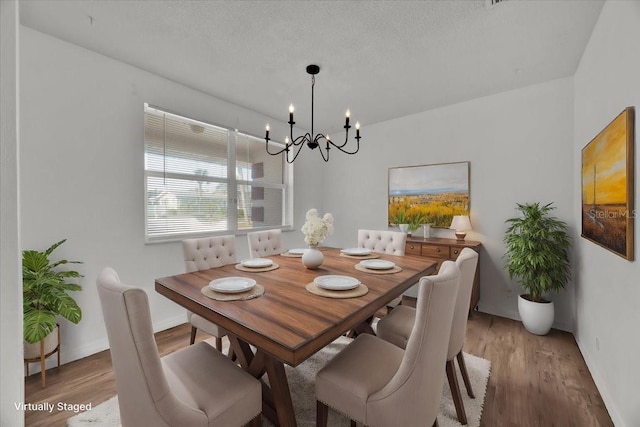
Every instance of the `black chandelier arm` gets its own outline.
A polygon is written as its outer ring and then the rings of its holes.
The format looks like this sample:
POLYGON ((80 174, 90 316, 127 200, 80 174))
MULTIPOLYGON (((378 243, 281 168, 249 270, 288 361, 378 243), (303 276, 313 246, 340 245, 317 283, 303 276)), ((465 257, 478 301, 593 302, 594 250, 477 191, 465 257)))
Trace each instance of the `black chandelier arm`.
POLYGON ((343 143, 339 145, 334 143, 335 142, 331 141, 329 142, 335 147, 346 153, 348 152, 342 149, 348 142, 348 138, 349 130, 351 127, 348 123, 344 125, 345 133, 345 139, 343 143))
POLYGON ((359 139, 361 138, 357 138, 357 141, 355 150, 353 151, 346 150, 343 148, 344 144, 341 146, 335 144, 331 141, 330 140, 327 142, 336 148, 337 148, 342 152, 346 154, 352 155, 357 153, 359 150, 359 139))
MULTIPOLYGON (((304 146, 304 144, 300 143, 296 152, 293 158, 294 159, 289 160, 289 150, 287 150, 286 157, 286 159, 287 163, 292 164, 296 159, 304 146)), ((291 145, 293 145, 292 143, 291 145)))
MULTIPOLYGON (((317 134, 314 140, 319 143, 322 139, 326 141, 326 150, 329 150, 331 145, 332 146, 338 149, 342 152, 349 155, 356 154, 359 150, 359 144, 360 136, 356 136, 356 147, 354 151, 350 151, 343 148, 348 142, 348 137, 343 144, 335 144, 331 139, 327 139, 325 135, 321 134, 317 134)), ((328 159, 328 154, 327 157, 328 159)), ((324 155, 323 158, 324 160, 324 155)))
POLYGON ((270 138, 268 137, 265 138, 266 146, 266 152, 270 155, 274 155, 272 156, 278 155, 286 151, 288 152, 289 150, 289 145, 287 144, 286 143, 285 147, 278 151, 274 152, 269 151, 269 142, 270 138))
POLYGON ((307 132, 306 134, 298 136, 298 137, 294 139, 292 131, 291 132, 291 137, 290 135, 291 143, 291 144, 295 146, 302 145, 307 142, 311 140, 311 135, 307 132))

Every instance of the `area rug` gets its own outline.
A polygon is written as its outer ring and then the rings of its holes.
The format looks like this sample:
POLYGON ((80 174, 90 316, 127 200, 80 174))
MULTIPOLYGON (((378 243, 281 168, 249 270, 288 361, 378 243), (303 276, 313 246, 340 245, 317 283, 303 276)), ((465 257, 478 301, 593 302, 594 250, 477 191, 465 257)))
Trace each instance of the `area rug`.
MULTIPOLYGON (((345 347, 351 340, 345 337, 341 337, 328 346, 294 369, 286 365, 286 371, 289 382, 298 425, 302 427, 310 427, 315 426, 316 409, 314 384, 316 372, 345 347)), ((479 427, 490 370, 490 361, 465 353, 465 360, 476 399, 472 399, 467 396, 461 376, 458 371, 458 379, 461 386, 464 403, 468 421, 467 427, 479 427)), ((121 427, 120 422, 117 395, 107 401, 95 407, 91 410, 77 415, 67 420, 67 427, 121 427)), ((438 421, 440 427, 447 427, 462 426, 457 420, 455 410, 448 384, 445 378, 443 394, 438 421)), ((349 419, 330 410, 328 426, 333 427, 346 427, 350 425, 349 419)), ((267 420, 263 418, 263 426, 273 426, 267 420)))

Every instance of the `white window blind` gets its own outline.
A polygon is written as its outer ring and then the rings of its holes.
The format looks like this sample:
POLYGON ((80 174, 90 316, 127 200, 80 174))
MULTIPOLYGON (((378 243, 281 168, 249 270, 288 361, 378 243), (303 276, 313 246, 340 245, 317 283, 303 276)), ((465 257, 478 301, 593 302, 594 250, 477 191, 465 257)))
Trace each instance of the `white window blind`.
POLYGON ((264 140, 246 134, 238 133, 236 137, 236 166, 238 213, 238 227, 242 229, 272 225, 286 221, 283 216, 286 211, 284 204, 286 199, 285 190, 285 163, 282 156, 271 156, 266 153, 264 140))
POLYGON ((263 140, 225 128, 193 120, 160 110, 145 104, 144 143, 145 149, 146 241, 171 240, 202 235, 221 234, 264 227, 283 227, 289 223, 291 207, 286 202, 291 199, 287 165, 280 156, 270 156, 265 151, 263 140))

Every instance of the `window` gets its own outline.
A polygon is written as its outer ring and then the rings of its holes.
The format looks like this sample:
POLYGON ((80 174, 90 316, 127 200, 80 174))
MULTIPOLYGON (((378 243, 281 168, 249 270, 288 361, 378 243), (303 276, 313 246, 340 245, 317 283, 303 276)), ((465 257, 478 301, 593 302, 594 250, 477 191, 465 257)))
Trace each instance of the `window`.
POLYGON ((163 111, 145 104, 145 186, 146 208, 145 237, 148 242, 174 240, 205 235, 242 232, 262 228, 284 227, 291 224, 292 175, 290 166, 279 156, 270 156, 265 151, 264 140, 229 129, 194 120, 163 111))

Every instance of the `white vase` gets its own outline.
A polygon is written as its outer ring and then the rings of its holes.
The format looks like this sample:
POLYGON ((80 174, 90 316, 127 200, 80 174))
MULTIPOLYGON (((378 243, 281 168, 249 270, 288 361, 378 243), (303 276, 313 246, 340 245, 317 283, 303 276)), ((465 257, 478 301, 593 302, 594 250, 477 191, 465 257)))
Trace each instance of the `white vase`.
POLYGON ((431 225, 429 224, 424 224, 423 227, 423 236, 424 238, 428 238, 430 237, 431 229, 431 225))
POLYGON ((306 249, 302 257, 302 264, 308 269, 316 269, 323 263, 324 257, 321 251, 314 246, 311 246, 307 249, 306 249))
POLYGON ((521 294, 518 299, 518 310, 525 329, 534 334, 539 335, 546 335, 550 330, 554 320, 554 306, 553 302, 534 302, 527 299, 521 294))
POLYGON ((408 232, 409 224, 399 224, 400 231, 404 233, 406 233, 408 232))

